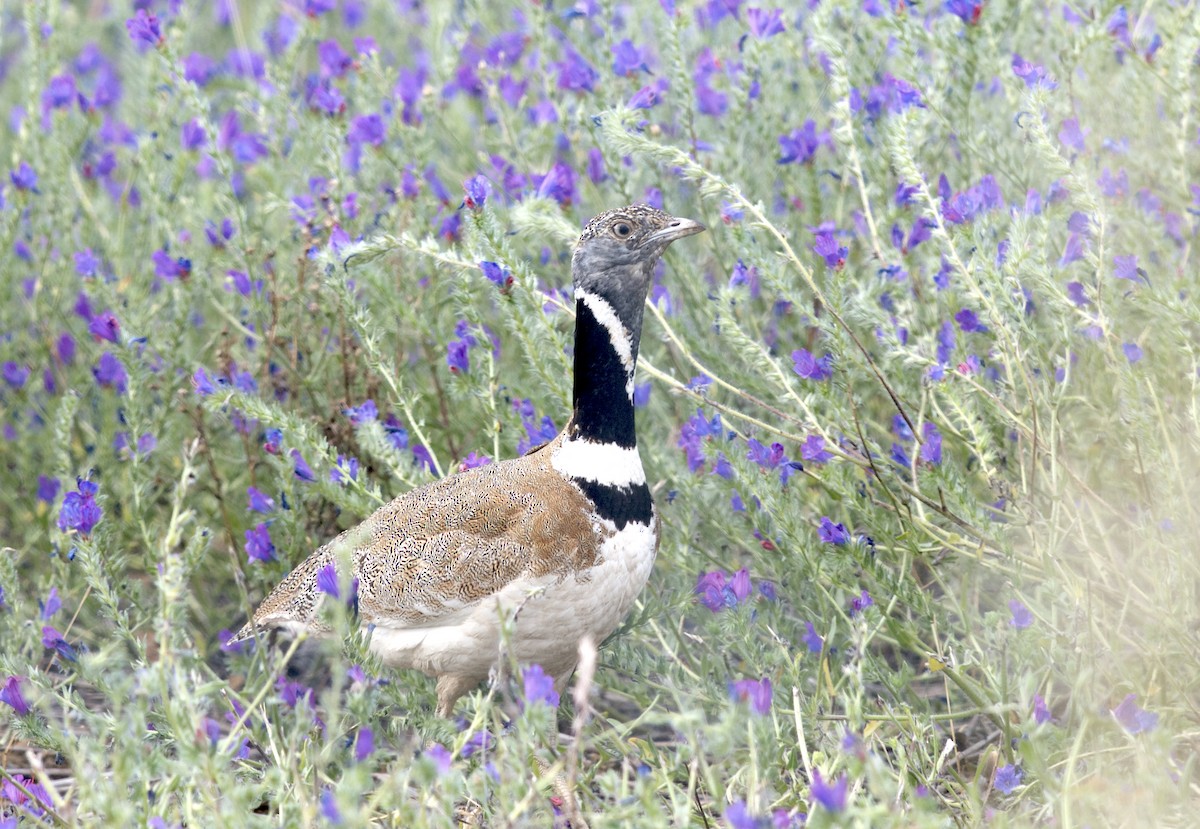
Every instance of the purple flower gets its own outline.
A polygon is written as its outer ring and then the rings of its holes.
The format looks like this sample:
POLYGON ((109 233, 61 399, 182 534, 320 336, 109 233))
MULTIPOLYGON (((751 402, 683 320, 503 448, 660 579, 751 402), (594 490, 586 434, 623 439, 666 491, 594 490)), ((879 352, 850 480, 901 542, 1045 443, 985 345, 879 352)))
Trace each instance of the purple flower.
POLYGON ((431 474, 436 474, 436 470, 432 456, 427 448, 421 445, 413 445, 412 450, 414 461, 418 467, 424 467, 431 474))
POLYGON ((323 818, 333 825, 342 825, 343 819, 337 804, 336 796, 331 788, 324 788, 321 793, 319 798, 320 808, 320 812, 323 818))
POLYGON ((997 769, 994 779, 994 787, 1003 794, 1010 794, 1021 784, 1023 773, 1020 768, 1014 765, 1008 764, 997 769))
POLYGON ((38 617, 43 621, 49 621, 61 608, 61 601, 56 587, 52 587, 44 603, 39 599, 40 612, 38 617))
POLYGON ((29 378, 31 371, 28 367, 20 365, 11 361, 6 361, 0 369, 7 384, 14 388, 22 388, 29 378))
POLYGON ((151 258, 155 265, 155 275, 168 280, 185 279, 190 275, 192 266, 191 261, 184 257, 172 258, 164 248, 154 252, 151 258))
POLYGON ((513 279, 512 275, 508 268, 497 263, 493 262, 484 261, 479 263, 479 267, 486 278, 494 284, 501 288, 506 288, 512 285, 513 279))
POLYGON ((67 493, 61 506, 57 524, 58 529, 64 532, 75 531, 86 537, 101 519, 103 514, 102 510, 95 500, 95 496, 98 491, 98 486, 95 482, 77 478, 77 490, 67 493))
POLYGON ((1134 364, 1140 361, 1144 355, 1143 349, 1135 343, 1123 343, 1122 348, 1123 352, 1130 364, 1134 364))
POLYGON ((661 77, 639 89, 627 102, 627 106, 631 109, 650 109, 662 102, 662 97, 669 88, 669 81, 665 78, 661 77))
POLYGON ((818 132, 814 120, 808 119, 800 128, 794 129, 791 133, 779 136, 778 141, 780 145, 782 154, 776 163, 781 164, 797 163, 806 164, 811 162, 818 148, 823 145, 832 150, 832 143, 828 131, 818 132))
POLYGON ((340 599, 341 595, 339 580, 336 568, 334 564, 330 562, 318 570, 316 578, 316 585, 319 592, 326 594, 336 599, 340 599))
POLYGON ((376 420, 378 416, 378 412, 377 407, 373 399, 367 399, 357 407, 351 407, 343 410, 343 414, 348 417, 352 425, 356 426, 360 426, 376 420))
POLYGON ((39 474, 38 480, 37 493, 37 499, 51 505, 56 498, 61 485, 58 479, 39 474))
POLYGON ((1034 618, 1028 607, 1018 600, 1014 599, 1009 601, 1008 605, 1011 613, 1009 624, 1013 627, 1019 630, 1025 629, 1029 627, 1033 624, 1034 618))
POLYGON ((1078 119, 1064 119, 1058 135, 1059 141, 1070 150, 1081 153, 1085 151, 1086 147, 1085 143, 1086 137, 1090 130, 1081 128, 1078 119))
POLYGON ((766 818, 754 816, 747 805, 745 801, 737 801, 728 805, 721 816, 730 829, 767 829, 769 822, 766 818))
POLYGON ((834 523, 831 519, 826 516, 822 516, 820 520, 820 525, 818 531, 818 536, 822 542, 835 545, 843 545, 848 543, 850 536, 842 523, 834 523))
POLYGON ((42 625, 42 644, 47 649, 54 650, 63 659, 73 662, 77 660, 76 650, 57 629, 49 625, 42 625))
POLYGON ((365 726, 360 728, 357 734, 354 747, 355 761, 362 762, 368 758, 374 751, 375 747, 373 730, 365 726))
POLYGON ((245 550, 250 560, 266 562, 273 560, 275 548, 269 532, 268 523, 259 523, 253 528, 245 531, 245 550))
POLYGON ((491 190, 490 182, 485 176, 477 175, 464 181, 463 185, 465 194, 464 204, 468 209, 477 210, 483 207, 491 190))
POLYGON ((195 151, 204 149, 207 144, 207 136, 202 125, 198 119, 192 119, 183 125, 181 129, 181 137, 180 142, 183 149, 189 151, 195 151))
POLYGON ((832 460, 833 455, 825 450, 825 439, 818 435, 809 435, 806 439, 801 448, 801 456, 803 460, 816 464, 822 464, 832 460))
POLYGON ((1035 695, 1033 709, 1033 718, 1036 724, 1040 725, 1050 721, 1051 715, 1045 700, 1041 695, 1035 695))
POLYGON ((557 85, 558 89, 580 92, 589 92, 593 89, 598 76, 594 68, 581 56, 573 50, 567 48, 563 61, 551 64, 551 68, 558 72, 557 85))
POLYGON ((956 16, 969 25, 977 25, 980 19, 983 10, 984 0, 946 0, 945 7, 947 12, 956 16))
POLYGON ((252 486, 247 489, 250 510, 259 513, 269 513, 275 510, 276 505, 274 500, 256 488, 252 486))
POLYGON ((1137 257, 1134 255, 1118 256, 1114 257, 1114 274, 1115 278, 1137 282, 1144 282, 1143 273, 1137 264, 1137 257))
POLYGON ((218 148, 229 153, 240 164, 246 165, 268 156, 269 152, 263 135, 242 131, 237 111, 231 110, 222 118, 217 139, 218 148))
POLYGON ((794 363, 794 371, 802 378, 813 380, 826 380, 832 375, 832 356, 828 353, 819 359, 806 349, 801 348, 792 352, 791 356, 794 363))
POLYGON ((574 170, 569 166, 561 162, 556 162, 541 180, 536 191, 536 195, 541 198, 549 198, 554 200, 564 207, 569 206, 575 201, 576 175, 574 170))
POLYGON ((764 677, 760 680, 743 679, 729 684, 729 692, 732 699, 736 702, 748 702, 752 712, 758 715, 765 715, 770 713, 772 702, 772 685, 768 677, 764 677))
POLYGON ((342 454, 338 454, 336 465, 329 471, 329 478, 332 483, 343 485, 349 480, 357 481, 360 467, 360 463, 356 457, 348 457, 342 454))
POLYGON ((831 223, 827 223, 815 229, 815 242, 811 249, 825 260, 826 266, 835 270, 840 270, 845 264, 845 260, 848 253, 848 248, 839 244, 836 235, 836 230, 831 223))
POLYGON ((149 13, 144 9, 138 9, 136 15, 126 20, 126 28, 129 36, 141 49, 147 46, 156 48, 164 42, 158 17, 154 13, 149 13))
POLYGON ((1052 90, 1057 88, 1057 83, 1048 78, 1044 67, 1026 60, 1019 53, 1013 53, 1011 68, 1013 73, 1024 81, 1027 87, 1033 88, 1040 85, 1052 90))
POLYGON ((492 458, 486 455, 482 455, 472 451, 459 463, 459 472, 465 471, 487 465, 493 462, 492 458))
POLYGON ((752 585, 747 568, 743 567, 729 578, 724 571, 719 570, 703 573, 699 576, 694 591, 699 597, 699 601, 711 611, 717 613, 728 608, 733 608, 748 599, 752 592, 752 585))
POLYGON ((452 373, 466 373, 469 369, 469 349, 475 338, 465 339, 453 340, 447 344, 447 364, 452 373))
POLYGON ((554 687, 554 678, 546 674, 543 668, 536 663, 525 668, 522 675, 523 679, 524 697, 522 707, 527 704, 532 705, 541 703, 557 709, 561 697, 554 687))
POLYGON ((954 318, 962 331, 966 333, 975 332, 985 332, 989 329, 981 323, 974 311, 964 308, 955 314, 954 318))
POLYGON ((1153 730, 1157 727, 1159 716, 1140 708, 1136 703, 1136 694, 1130 693, 1123 700, 1111 713, 1118 723, 1130 734, 1136 734, 1153 730))
POLYGON ((9 706, 20 716, 28 715, 32 711, 31 707, 21 692, 20 685, 25 677, 10 675, 0 690, 0 701, 9 706))
POLYGON ((848 776, 844 773, 832 783, 827 783, 823 778, 819 770, 814 769, 810 789, 810 793, 815 803, 832 812, 842 812, 845 808, 847 799, 848 783, 848 776))
POLYGON ((93 277, 97 275, 101 264, 99 259, 90 248, 75 252, 73 256, 75 270, 78 275, 85 278, 93 277))
POLYGON ((68 108, 75 102, 77 95, 77 90, 74 76, 69 73, 65 73, 51 78, 42 96, 43 111, 61 108, 68 108))
POLYGON ((647 57, 643 50, 639 50, 629 39, 625 39, 610 47, 614 58, 612 66, 612 70, 617 76, 632 77, 641 72, 649 72, 647 57))
POLYGON ((38 178, 36 173, 28 163, 21 161, 17 168, 10 172, 10 180, 14 186, 19 190, 36 192, 38 178))
POLYGON ((92 317, 88 324, 88 329, 97 343, 105 340, 116 344, 119 340, 120 323, 110 309, 92 317))
POLYGON ((423 752, 423 756, 431 760, 439 774, 444 774, 450 771, 452 764, 452 759, 450 753, 444 746, 439 743, 435 743, 423 752))
POLYGON ((769 11, 761 8, 753 7, 747 9, 747 20, 751 34, 758 39, 767 39, 781 33, 785 30, 782 18, 783 9, 777 8, 769 11))
POLYGON ((922 427, 923 441, 919 454, 920 460, 935 466, 940 465, 942 458, 942 437, 935 423, 927 422, 922 427))
POLYGON ((866 589, 863 589, 858 596, 851 599, 849 607, 849 615, 852 617, 856 616, 863 612, 866 608, 875 605, 874 601, 866 589))
POLYGON ((805 622, 806 632, 802 638, 803 643, 809 652, 818 654, 822 652, 824 645, 824 638, 818 634, 812 622, 805 622))
POLYGON ((193 52, 184 59, 184 78, 201 87, 207 85, 214 75, 216 70, 216 62, 206 54, 193 52))

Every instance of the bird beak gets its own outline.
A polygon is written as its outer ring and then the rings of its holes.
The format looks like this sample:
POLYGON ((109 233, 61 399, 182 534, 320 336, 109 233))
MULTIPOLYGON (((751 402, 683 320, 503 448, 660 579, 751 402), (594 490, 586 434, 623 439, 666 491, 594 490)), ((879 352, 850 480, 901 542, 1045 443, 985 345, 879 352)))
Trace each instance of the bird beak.
POLYGON ((664 227, 647 237, 646 241, 652 244, 668 244, 678 239, 705 231, 706 227, 700 223, 690 219, 682 218, 674 218, 664 227))

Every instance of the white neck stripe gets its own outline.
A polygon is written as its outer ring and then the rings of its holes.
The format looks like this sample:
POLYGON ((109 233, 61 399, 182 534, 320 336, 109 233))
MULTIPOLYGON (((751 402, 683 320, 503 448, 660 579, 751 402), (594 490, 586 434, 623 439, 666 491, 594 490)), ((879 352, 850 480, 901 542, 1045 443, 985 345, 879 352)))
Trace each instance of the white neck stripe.
POLYGON ((627 488, 646 484, 646 478, 636 446, 627 448, 611 443, 603 443, 580 439, 567 439, 555 450, 551 458, 551 465, 558 472, 569 478, 580 478, 603 485, 627 488))
POLYGON ((605 328, 627 374, 632 376, 634 365, 631 336, 609 302, 595 294, 579 289, 576 293, 576 298, 587 306, 596 320, 605 328))

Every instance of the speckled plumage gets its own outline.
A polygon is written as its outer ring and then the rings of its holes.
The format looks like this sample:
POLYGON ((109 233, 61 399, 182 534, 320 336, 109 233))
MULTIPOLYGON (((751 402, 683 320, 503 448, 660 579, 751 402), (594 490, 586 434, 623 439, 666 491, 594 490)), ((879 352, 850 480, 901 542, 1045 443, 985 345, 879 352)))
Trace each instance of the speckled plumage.
POLYGON ((648 578, 659 539, 659 526, 636 452, 629 387, 651 269, 669 242, 703 228, 641 204, 602 213, 585 227, 572 264, 576 291, 588 295, 590 309, 577 322, 575 411, 566 427, 552 442, 524 456, 461 472, 400 496, 311 554, 267 597, 235 639, 252 638, 258 630, 275 627, 321 635, 330 632, 320 617, 320 602, 329 598, 317 589, 317 574, 325 566, 350 564, 357 579, 357 608, 361 624, 370 629, 370 646, 387 665, 417 669, 438 678, 439 713, 449 715, 457 698, 486 678, 498 659, 501 618, 520 608, 512 643, 518 661, 539 663, 562 686, 574 668, 579 643, 585 636, 601 642, 621 623, 648 578), (616 423, 618 441, 605 437, 616 423), (597 323, 596 309, 607 323, 597 323))

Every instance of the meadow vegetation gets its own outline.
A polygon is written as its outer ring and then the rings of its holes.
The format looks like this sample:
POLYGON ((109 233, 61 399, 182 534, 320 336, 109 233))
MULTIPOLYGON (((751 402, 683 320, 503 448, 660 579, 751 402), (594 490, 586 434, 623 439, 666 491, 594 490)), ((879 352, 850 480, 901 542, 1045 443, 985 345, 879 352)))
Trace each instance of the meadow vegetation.
POLYGON ((1193 4, 824 1, 778 7, 747 0, 522 3, 330 1, 6 3, 0 11, 0 250, 4 251, 0 343, 0 826, 452 826, 456 808, 496 826, 561 825, 554 775, 573 780, 590 826, 1188 826, 1200 805, 1200 561, 1189 539, 1198 537, 1200 311, 1192 256, 1200 223, 1200 22, 1193 4), (570 246, 590 215, 637 200, 704 222, 710 231, 669 250, 649 300, 636 393, 640 447, 665 530, 652 580, 630 618, 560 701, 537 666, 518 665, 461 701, 454 723, 435 718, 433 681, 378 666, 346 607, 332 607, 337 642, 277 648, 226 645, 258 600, 309 552, 396 494, 468 466, 513 456, 553 436, 570 413, 570 246))

